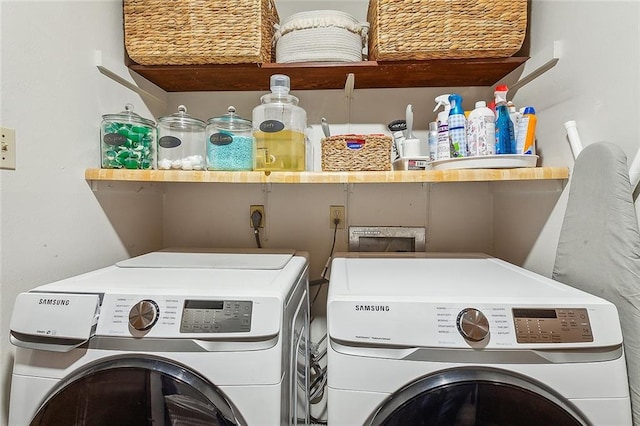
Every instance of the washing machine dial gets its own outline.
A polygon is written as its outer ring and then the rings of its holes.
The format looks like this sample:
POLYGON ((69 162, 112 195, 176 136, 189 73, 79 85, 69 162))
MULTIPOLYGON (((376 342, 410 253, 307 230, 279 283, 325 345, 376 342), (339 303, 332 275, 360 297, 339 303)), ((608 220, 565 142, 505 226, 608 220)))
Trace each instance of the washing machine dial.
POLYGON ((159 315, 159 306, 152 300, 142 300, 133 305, 129 313, 129 324, 135 329, 139 331, 144 331, 150 329, 157 322, 159 315))
POLYGON ((461 335, 467 340, 474 342, 479 342, 486 338, 489 333, 489 324, 485 315, 479 310, 472 308, 466 308, 459 313, 457 319, 457 328, 461 335))

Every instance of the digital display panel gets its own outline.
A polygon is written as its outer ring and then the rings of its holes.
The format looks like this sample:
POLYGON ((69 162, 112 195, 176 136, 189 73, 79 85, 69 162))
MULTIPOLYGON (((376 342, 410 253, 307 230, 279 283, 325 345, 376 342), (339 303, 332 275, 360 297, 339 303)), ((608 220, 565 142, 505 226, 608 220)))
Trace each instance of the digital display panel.
POLYGON ((513 308, 513 316, 516 318, 557 318, 557 314, 555 309, 531 309, 513 308))
POLYGON ((226 333, 251 332, 251 324, 253 301, 231 300, 185 300, 181 318, 180 333, 226 333))

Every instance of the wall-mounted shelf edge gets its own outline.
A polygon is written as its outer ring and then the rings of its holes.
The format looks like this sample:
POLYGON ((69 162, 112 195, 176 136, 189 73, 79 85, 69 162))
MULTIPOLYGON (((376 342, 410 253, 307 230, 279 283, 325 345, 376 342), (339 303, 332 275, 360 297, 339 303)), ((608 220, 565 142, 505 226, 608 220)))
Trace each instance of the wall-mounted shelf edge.
POLYGON ((351 63, 301 63, 287 64, 271 63, 259 64, 163 65, 145 66, 130 62, 126 64, 129 68, 168 92, 213 91, 268 91, 270 75, 280 73, 290 75, 291 87, 300 90, 344 89, 347 76, 353 73, 355 77, 355 89, 376 88, 491 86, 527 61, 529 57, 509 57, 505 58, 443 59, 423 61, 367 61, 351 63))
POLYGON ((220 183, 269 183, 292 184, 379 183, 425 183, 458 182, 503 181, 534 180, 564 180, 569 178, 569 169, 565 167, 536 167, 534 168, 495 169, 467 169, 412 171, 331 172, 274 172, 268 173, 253 171, 235 171, 231 172, 217 171, 148 170, 100 169, 93 168, 85 170, 85 179, 89 181, 118 181, 151 182, 220 183))

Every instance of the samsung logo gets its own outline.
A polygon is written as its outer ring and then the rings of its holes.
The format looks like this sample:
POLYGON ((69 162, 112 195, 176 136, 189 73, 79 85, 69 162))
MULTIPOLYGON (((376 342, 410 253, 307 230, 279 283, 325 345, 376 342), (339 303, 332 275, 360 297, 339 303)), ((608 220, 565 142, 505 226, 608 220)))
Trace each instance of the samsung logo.
POLYGON ((67 306, 71 303, 69 299, 45 299, 41 298, 40 300, 39 298, 39 305, 44 305, 63 306, 67 306))
POLYGON ((355 305, 355 310, 358 311, 362 311, 381 312, 388 312, 391 308, 387 305, 355 305))

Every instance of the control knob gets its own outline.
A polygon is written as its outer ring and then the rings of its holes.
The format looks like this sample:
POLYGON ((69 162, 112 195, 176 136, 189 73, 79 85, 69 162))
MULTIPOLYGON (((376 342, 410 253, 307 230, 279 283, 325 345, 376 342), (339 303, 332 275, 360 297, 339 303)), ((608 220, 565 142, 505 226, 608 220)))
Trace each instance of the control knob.
POLYGON ((129 313, 129 324, 135 329, 139 331, 144 331, 150 329, 157 321, 159 317, 159 306, 152 300, 142 300, 133 305, 129 313))
POLYGON ((466 308, 459 313, 457 319, 457 328, 461 335, 467 340, 474 342, 479 342, 486 338, 489 333, 489 324, 485 315, 479 310, 472 308, 466 308))

